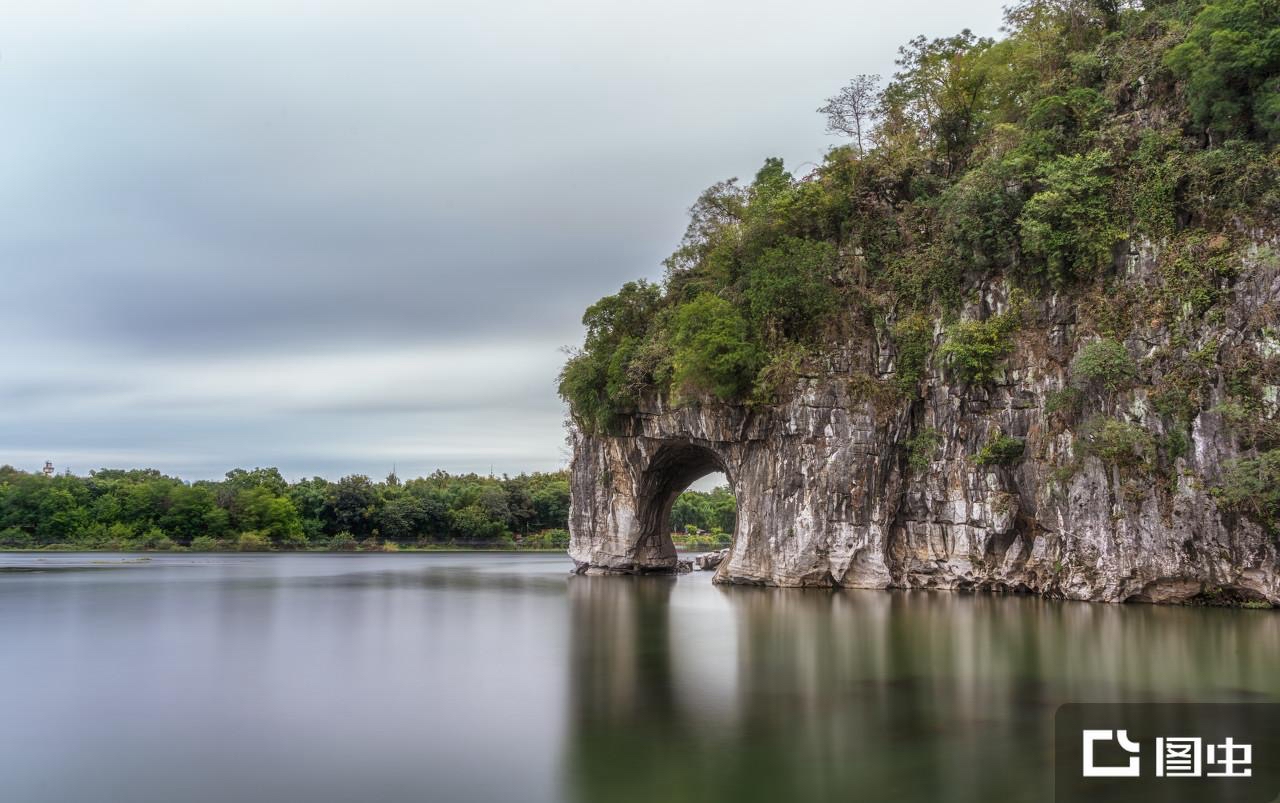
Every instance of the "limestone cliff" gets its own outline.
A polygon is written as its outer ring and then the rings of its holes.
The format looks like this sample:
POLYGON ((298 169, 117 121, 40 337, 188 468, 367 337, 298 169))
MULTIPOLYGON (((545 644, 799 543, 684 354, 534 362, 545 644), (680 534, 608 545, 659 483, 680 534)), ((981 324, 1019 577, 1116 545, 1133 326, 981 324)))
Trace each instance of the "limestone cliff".
POLYGON ((823 106, 828 130, 856 138, 796 174, 771 157, 747 184, 733 179, 710 186, 690 208, 690 225, 659 282, 633 281, 586 309, 583 348, 571 354, 559 381, 576 426, 572 478, 571 553, 582 571, 668 572, 676 563, 666 527, 672 499, 694 478, 716 469, 726 472, 740 508, 730 556, 717 569, 718 581, 783 585, 1018 590, 1076 600, 1280 604, 1276 536, 1280 531, 1280 195, 1280 7, 1239 0, 1123 4, 1024 1, 1007 8, 1003 37, 917 37, 899 48, 891 80, 859 75, 823 106))
MULTIPOLYGON (((880 320, 861 336, 829 345, 815 369, 798 378, 786 399, 775 404, 672 403, 661 393, 648 394, 611 434, 574 432, 570 554, 582 572, 671 572, 676 562, 667 524, 672 501, 691 481, 714 470, 726 473, 740 510, 730 554, 717 571, 717 582, 800 586, 1017 590, 1066 599, 1151 602, 1280 600, 1276 539, 1258 523, 1220 508, 1211 490, 1230 461, 1242 455, 1225 403, 1244 354, 1267 366, 1280 349, 1268 325, 1280 307, 1280 264, 1272 242, 1259 238, 1234 253, 1234 268, 1216 284, 1225 299, 1185 343, 1185 331, 1160 318, 1140 319, 1143 297, 1163 290, 1162 248, 1154 243, 1118 249, 1116 271, 1134 303, 1118 307, 1133 316, 1121 343, 1149 381, 1061 401, 1080 351, 1098 339, 1090 299, 1055 295, 1033 300, 1012 299, 1003 279, 983 280, 959 316, 973 320, 1014 313, 1021 320, 1010 352, 992 381, 970 381, 943 358, 928 361, 916 395, 883 392, 899 373, 890 320, 880 320), (1158 413, 1152 390, 1190 371, 1188 354, 1196 354, 1196 402, 1183 418, 1158 413), (1137 441, 1124 456, 1090 444, 1089 421, 1118 421, 1137 441), (1145 459, 1142 444, 1179 438, 1188 442, 1145 459), (990 460, 982 453, 997 437, 1022 449, 990 460)), ((1267 416, 1274 417, 1278 389, 1266 371, 1257 371, 1267 416)), ((931 348, 936 349, 945 332, 937 322, 931 348)))

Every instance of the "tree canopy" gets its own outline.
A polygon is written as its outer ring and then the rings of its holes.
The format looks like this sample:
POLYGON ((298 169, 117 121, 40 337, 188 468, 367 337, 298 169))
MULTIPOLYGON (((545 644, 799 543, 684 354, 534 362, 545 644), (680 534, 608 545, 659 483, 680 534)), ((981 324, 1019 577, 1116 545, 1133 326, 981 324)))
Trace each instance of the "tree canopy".
POLYGON ((229 471, 223 480, 188 483, 153 470, 101 470, 84 477, 68 475, 49 477, 0 466, 0 549, 60 546, 93 549, 300 549, 339 544, 421 543, 502 543, 550 532, 551 545, 565 545, 570 490, 566 472, 497 477, 435 473, 427 477, 402 481, 393 474, 380 483, 358 474, 331 481, 317 477, 290 483, 274 468, 229 471))
MULTIPOLYGON (((907 374, 885 380, 870 365, 860 367, 891 392, 911 393, 935 345, 922 334, 945 328, 953 334, 950 361, 974 355, 973 381, 990 381, 999 372, 974 350, 989 331, 954 326, 955 313, 978 287, 1001 278, 1033 298, 1058 293, 1085 295, 1115 275, 1123 244, 1150 238, 1190 248, 1216 232, 1274 223, 1280 206, 1280 3, 1275 0, 1145 0, 1024 0, 1007 9, 1003 38, 984 38, 967 31, 935 39, 917 37, 899 49, 896 73, 882 88, 876 76, 858 76, 820 107, 830 130, 854 141, 831 149, 815 171, 796 177, 777 159, 768 159, 749 184, 725 180, 704 191, 690 210, 690 224, 659 285, 635 281, 587 310, 587 340, 565 365, 559 388, 580 427, 605 432, 649 395, 680 404, 713 400, 769 405, 785 395, 797 377, 821 370, 825 350, 879 328, 907 374)), ((995 359, 1004 347, 999 337, 983 347, 995 359)))

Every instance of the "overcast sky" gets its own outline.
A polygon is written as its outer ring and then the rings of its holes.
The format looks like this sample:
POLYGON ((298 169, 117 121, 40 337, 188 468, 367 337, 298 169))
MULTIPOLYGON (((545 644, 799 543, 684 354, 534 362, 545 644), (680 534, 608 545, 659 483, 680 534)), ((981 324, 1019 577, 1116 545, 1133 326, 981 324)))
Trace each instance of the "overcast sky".
POLYGON ((154 467, 192 479, 217 477, 230 467, 277 466, 289 477, 398 472, 550 470, 565 465, 564 410, 553 389, 564 346, 580 342, 582 308, 631 278, 658 278, 685 225, 685 209, 705 186, 729 176, 750 177, 767 156, 782 156, 792 168, 817 160, 832 143, 815 108, 855 73, 892 73, 896 48, 913 34, 996 33, 1000 2, 757 0, 362 2, 0 2, 0 316, 5 328, 0 389, 0 461, 35 471, 46 459, 80 474, 97 467, 154 467))

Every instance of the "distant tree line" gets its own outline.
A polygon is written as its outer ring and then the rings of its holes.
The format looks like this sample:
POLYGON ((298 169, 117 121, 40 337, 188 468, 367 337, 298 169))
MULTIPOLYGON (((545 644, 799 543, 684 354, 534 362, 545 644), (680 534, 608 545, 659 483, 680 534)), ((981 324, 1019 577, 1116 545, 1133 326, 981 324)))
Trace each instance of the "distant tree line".
MULTIPOLYGON (((276 468, 234 469, 223 480, 187 482, 152 469, 101 469, 83 477, 68 474, 50 477, 0 465, 0 549, 217 550, 393 550, 403 546, 510 546, 564 548, 568 543, 569 484, 567 471, 509 476, 452 475, 441 471, 404 482, 393 474, 378 483, 363 475, 349 475, 335 482, 319 477, 288 483, 276 468)), ((675 506, 676 527, 732 528, 732 513, 724 517, 725 495, 733 506, 726 488, 707 493, 685 492, 675 506)))
POLYGON ((234 469, 223 480, 186 482, 151 469, 94 471, 85 477, 67 475, 47 477, 0 466, 0 548, 41 548, 61 546, 91 549, 231 549, 254 550, 393 548, 398 545, 511 544, 566 546, 569 491, 567 472, 525 474, 499 477, 439 473, 403 482, 393 474, 380 483, 362 475, 349 475, 335 482, 319 477, 288 483, 276 468, 234 469))
POLYGON ((736 518, 736 500, 727 486, 719 486, 707 492, 686 491, 678 497, 673 505, 671 516, 671 524, 673 531, 678 531, 718 535, 732 533, 734 529, 736 518))

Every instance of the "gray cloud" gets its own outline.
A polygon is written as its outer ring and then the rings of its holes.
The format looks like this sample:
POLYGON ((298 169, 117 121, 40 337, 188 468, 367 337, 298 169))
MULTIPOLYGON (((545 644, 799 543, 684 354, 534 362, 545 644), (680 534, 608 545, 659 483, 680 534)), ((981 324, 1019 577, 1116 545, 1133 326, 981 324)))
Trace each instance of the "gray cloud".
POLYGON ((905 0, 889 16, 879 4, 808 0, 790 3, 658 0, 647 4, 570 1, 409 4, 396 2, 99 4, 84 0, 55 0, 6 10, 7 29, 0 33, 0 108, 6 109, 6 147, 0 150, 0 311, 8 330, 5 369, 0 376, 0 460, 35 468, 48 457, 81 471, 105 464, 150 465, 199 477, 237 465, 278 464, 295 474, 407 471, 548 469, 562 463, 562 410, 553 390, 560 346, 578 341, 582 307, 632 277, 654 277, 684 228, 684 209, 704 186, 730 175, 749 176, 767 155, 815 162, 830 143, 813 108, 853 73, 891 72, 895 46, 915 34, 996 29, 999 2, 963 9, 939 0, 905 0))

